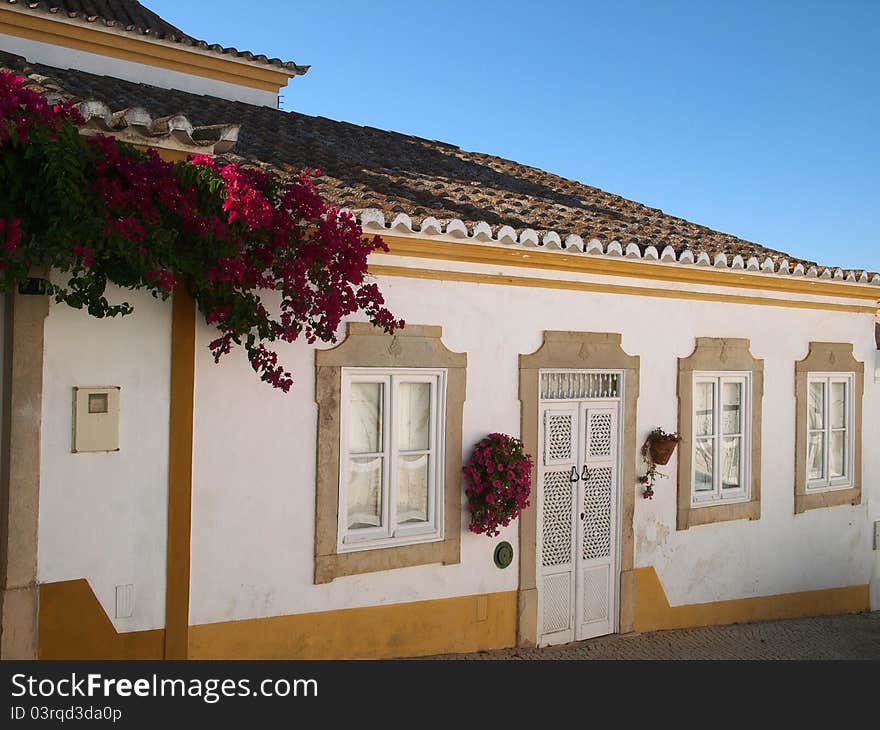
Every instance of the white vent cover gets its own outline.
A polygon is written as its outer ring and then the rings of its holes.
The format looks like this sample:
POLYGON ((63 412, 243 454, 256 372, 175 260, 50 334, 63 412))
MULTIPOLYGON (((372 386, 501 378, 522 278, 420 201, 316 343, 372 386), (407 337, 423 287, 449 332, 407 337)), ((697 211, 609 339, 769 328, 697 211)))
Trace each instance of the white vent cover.
POLYGON ((550 400, 575 399, 579 400, 588 399, 619 398, 619 374, 611 372, 587 372, 579 371, 571 372, 562 371, 558 372, 541 372, 540 391, 541 399, 550 400))

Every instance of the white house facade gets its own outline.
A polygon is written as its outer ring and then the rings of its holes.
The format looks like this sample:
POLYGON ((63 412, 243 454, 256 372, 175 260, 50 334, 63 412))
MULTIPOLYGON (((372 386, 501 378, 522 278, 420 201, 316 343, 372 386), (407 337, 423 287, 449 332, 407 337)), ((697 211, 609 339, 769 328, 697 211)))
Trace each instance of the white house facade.
MULTIPOLYGON (((54 58, 78 59, 61 45, 53 57, 0 59, 36 87, 112 112, 139 107, 153 119, 177 113, 187 120, 186 134, 141 140, 171 156, 196 150, 199 125, 237 125, 228 145, 245 161, 321 165, 325 197, 356 212, 366 234, 382 234, 390 251, 370 255, 370 270, 392 311, 408 324, 394 335, 381 334, 358 316, 345 323, 334 346, 296 343, 278 348, 296 381, 286 396, 258 381, 244 355, 231 355, 217 366, 206 346, 215 336, 183 290, 167 302, 119 291, 135 308, 131 317, 101 321, 37 295, 17 294, 4 301, 4 480, 9 506, 3 610, 3 656, 167 658, 381 658, 570 642, 604 634, 874 610, 880 606, 880 366, 875 330, 880 275, 805 262, 546 173, 438 143, 280 111, 261 101, 198 86, 198 72, 183 83, 94 76, 89 66, 50 66, 54 58), (471 533, 461 470, 479 440, 493 431, 521 438, 533 461, 531 505, 496 538, 471 533), (657 426, 683 438, 645 499, 643 444, 657 426), (346 177, 351 149, 368 150, 361 162, 371 175, 346 177), (494 559, 504 541, 514 550, 509 566, 494 559), (85 417, 94 405, 102 424, 97 433, 85 417)), ((31 21, 89 24, 0 5, 0 31, 22 39, 7 50, 18 57, 55 37, 31 21)), ((136 130, 94 112, 88 125, 138 142, 136 130)), ((209 51, 187 45, 196 65, 209 51)))

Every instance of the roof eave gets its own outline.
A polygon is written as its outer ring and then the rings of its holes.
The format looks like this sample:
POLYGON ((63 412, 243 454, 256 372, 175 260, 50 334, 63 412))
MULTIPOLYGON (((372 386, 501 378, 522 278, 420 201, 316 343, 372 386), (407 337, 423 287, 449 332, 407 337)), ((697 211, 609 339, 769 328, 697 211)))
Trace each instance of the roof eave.
POLYGON ((138 40, 182 51, 194 52, 265 71, 269 70, 282 73, 289 78, 302 75, 308 72, 310 65, 302 65, 267 56, 207 42, 185 36, 173 39, 162 38, 152 33, 147 29, 124 27, 116 21, 94 16, 88 18, 63 16, 37 7, 32 8, 20 5, 11 0, 6 0, 6 3, 0 2, 0 10, 16 13, 23 17, 40 18, 48 21, 62 23, 100 33, 110 33, 133 40, 138 40))

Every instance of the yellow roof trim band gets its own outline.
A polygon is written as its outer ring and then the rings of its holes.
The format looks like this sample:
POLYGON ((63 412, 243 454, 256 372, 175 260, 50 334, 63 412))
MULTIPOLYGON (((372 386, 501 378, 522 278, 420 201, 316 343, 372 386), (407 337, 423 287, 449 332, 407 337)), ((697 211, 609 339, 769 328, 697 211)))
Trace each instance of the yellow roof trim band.
POLYGON ((157 39, 139 38, 117 32, 76 25, 58 20, 44 18, 0 7, 0 33, 81 51, 222 81, 233 84, 276 93, 287 84, 291 74, 288 70, 257 67, 253 64, 221 57, 192 48, 174 47, 157 39))
POLYGON ((651 288, 592 282, 512 276, 508 275, 436 270, 381 265, 370 263, 368 273, 378 276, 389 276, 420 279, 552 289, 582 291, 675 299, 707 301, 740 304, 834 311, 874 315, 877 307, 797 300, 766 298, 752 296, 651 288))
POLYGON ((585 254, 566 254, 510 247, 506 248, 470 243, 456 243, 379 234, 388 246, 391 255, 430 259, 580 273, 618 276, 690 284, 719 286, 822 296, 842 297, 869 300, 875 303, 880 299, 880 291, 876 286, 791 277, 770 276, 727 270, 719 271, 709 267, 703 268, 638 261, 622 258, 602 257, 585 254))

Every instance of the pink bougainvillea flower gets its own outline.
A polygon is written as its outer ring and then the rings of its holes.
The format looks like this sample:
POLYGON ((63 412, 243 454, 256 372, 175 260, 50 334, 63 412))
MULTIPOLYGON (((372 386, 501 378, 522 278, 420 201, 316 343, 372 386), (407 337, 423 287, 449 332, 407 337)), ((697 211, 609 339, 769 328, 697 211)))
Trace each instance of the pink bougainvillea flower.
POLYGON ((274 341, 334 342, 343 318, 360 311, 389 334, 406 325, 389 311, 377 284, 365 281, 369 254, 389 250, 380 236, 366 236, 351 214, 328 206, 313 184, 321 171, 305 169, 289 178, 200 155, 179 163, 162 160, 154 149, 143 153, 107 135, 82 136, 76 132, 83 118, 70 103, 50 104, 38 93, 26 87, 23 78, 0 71, 0 146, 5 162, 19 165, 15 177, 33 183, 18 200, 9 201, 0 220, 0 266, 6 286, 14 287, 36 261, 70 271, 69 287, 53 286, 54 299, 105 317, 130 313, 131 306, 110 304, 103 291, 108 281, 128 289, 144 288, 164 299, 179 286, 193 297, 206 320, 220 332, 208 345, 216 361, 241 346, 261 380, 287 392, 294 381, 270 346, 274 341), (75 219, 32 205, 47 198, 43 187, 69 192, 62 201, 77 211, 75 219), (77 167, 72 176, 64 166, 77 167))

